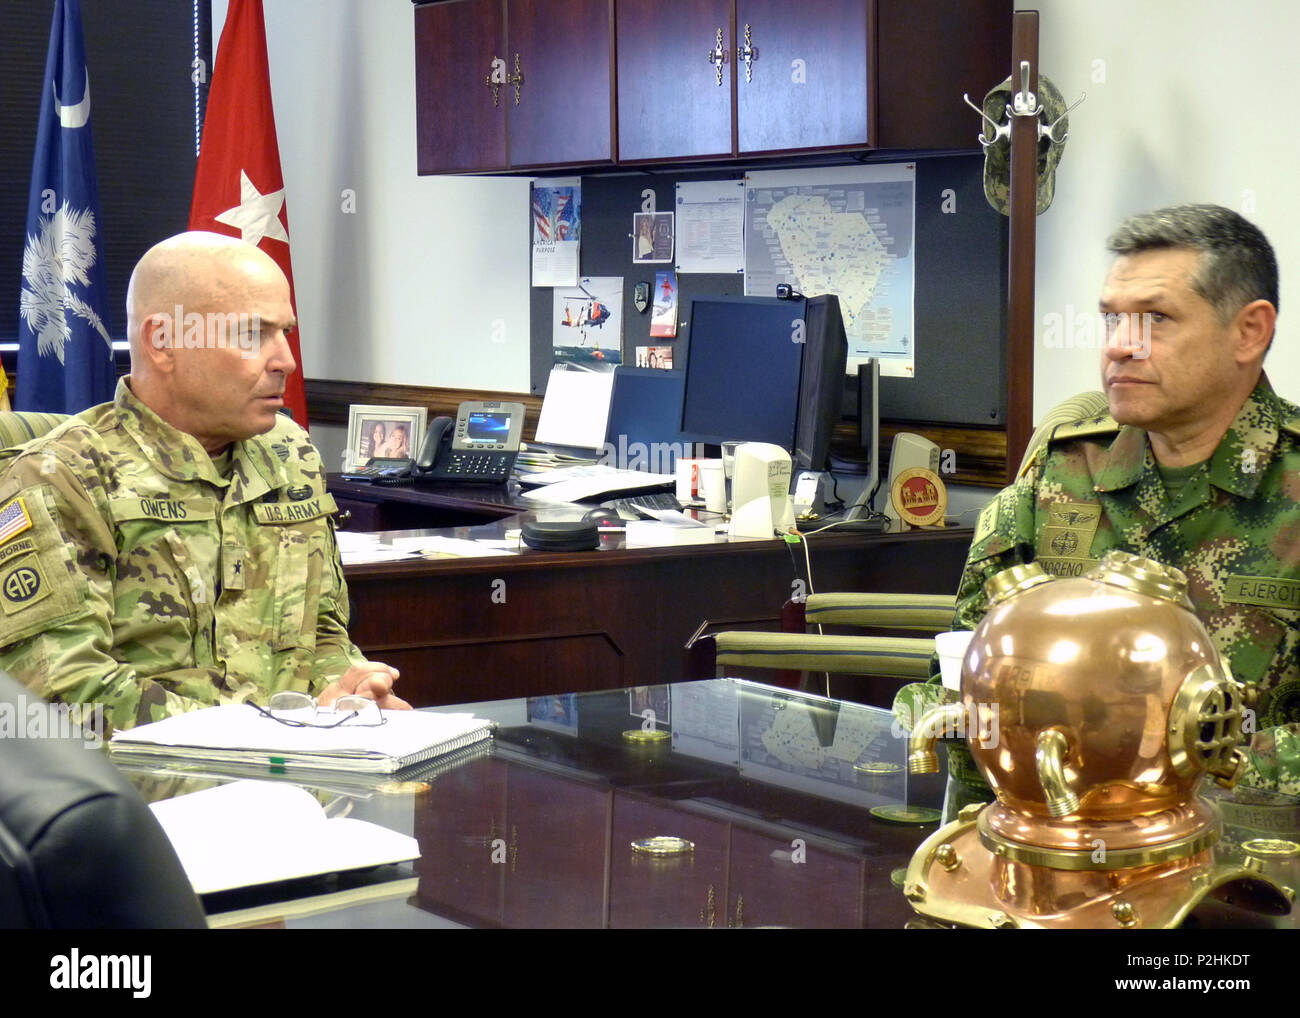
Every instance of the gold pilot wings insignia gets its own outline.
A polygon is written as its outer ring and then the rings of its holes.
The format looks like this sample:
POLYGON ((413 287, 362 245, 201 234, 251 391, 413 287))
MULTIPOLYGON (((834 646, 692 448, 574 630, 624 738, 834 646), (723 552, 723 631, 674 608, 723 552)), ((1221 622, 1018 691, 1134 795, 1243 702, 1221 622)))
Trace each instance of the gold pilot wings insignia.
POLYGON ((1100 507, 1090 507, 1080 508, 1076 506, 1067 506, 1066 508, 1049 510, 1049 517, 1052 525, 1075 528, 1076 527, 1089 527, 1095 531, 1100 514, 1100 507))

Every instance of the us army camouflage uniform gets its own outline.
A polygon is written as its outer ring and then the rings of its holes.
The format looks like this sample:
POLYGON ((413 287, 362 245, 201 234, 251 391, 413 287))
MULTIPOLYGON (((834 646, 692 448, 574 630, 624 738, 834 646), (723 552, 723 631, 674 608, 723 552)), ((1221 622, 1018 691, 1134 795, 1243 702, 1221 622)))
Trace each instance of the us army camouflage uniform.
POLYGON ((1010 565, 1031 560, 1057 576, 1077 576, 1108 551, 1116 547, 1178 567, 1188 576, 1190 599, 1235 678, 1260 690, 1248 784, 1300 795, 1300 408, 1277 397, 1263 377, 1207 463, 1192 476, 1172 504, 1143 430, 1120 426, 1108 416, 1061 427, 980 515, 958 594, 955 628, 974 628, 986 613, 985 579, 1010 565))
POLYGON ((347 597, 330 517, 337 507, 324 489, 324 468, 305 431, 281 414, 271 432, 233 445, 225 478, 196 439, 171 427, 133 396, 123 379, 112 403, 92 408, 0 458, 0 666, 44 697, 72 702, 102 702, 111 725, 123 728, 196 707, 266 696, 282 688, 317 692, 363 658, 347 636, 347 597))

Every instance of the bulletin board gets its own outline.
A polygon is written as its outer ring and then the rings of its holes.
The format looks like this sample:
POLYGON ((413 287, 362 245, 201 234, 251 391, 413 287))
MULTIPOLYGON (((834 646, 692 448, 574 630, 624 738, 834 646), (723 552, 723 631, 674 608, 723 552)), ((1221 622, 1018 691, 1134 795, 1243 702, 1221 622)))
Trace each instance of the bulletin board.
MULTIPOLYGON (((1007 220, 987 205, 982 188, 983 155, 919 157, 916 162, 915 269, 915 378, 881 378, 881 419, 926 422, 967 426, 1004 426, 1006 421, 1005 347, 1007 291, 1007 220)), ((643 191, 653 190, 657 211, 672 211, 677 181, 740 179, 743 170, 628 173, 582 177, 581 276, 623 277, 622 340, 624 363, 633 364, 635 347, 668 343, 684 351, 689 340, 689 304, 694 297, 743 295, 743 275, 677 273, 679 326, 676 340, 650 339, 650 311, 638 312, 633 303, 636 282, 654 285, 656 270, 674 266, 633 263, 633 215, 643 211, 643 191)), ((530 301, 531 345, 530 374, 532 393, 543 394, 553 361, 552 317, 555 297, 550 287, 532 287, 530 301)))

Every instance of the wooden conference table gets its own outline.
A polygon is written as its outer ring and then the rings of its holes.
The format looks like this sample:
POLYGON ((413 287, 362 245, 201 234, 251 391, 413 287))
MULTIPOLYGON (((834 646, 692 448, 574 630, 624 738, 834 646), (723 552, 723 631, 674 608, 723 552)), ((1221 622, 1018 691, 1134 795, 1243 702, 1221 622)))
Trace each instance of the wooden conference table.
MULTIPOLYGON (((349 565, 344 569, 353 606, 350 636, 367 655, 402 670, 400 693, 416 707, 651 684, 683 673, 683 647, 698 630, 779 629, 780 607, 797 592, 858 590, 951 593, 956 589, 972 533, 966 527, 892 535, 826 532, 807 539, 813 579, 809 586, 803 547, 775 540, 627 550, 620 535, 605 536, 598 551, 537 553, 520 545, 518 555, 349 565)), ((409 489, 331 481, 330 489, 354 529, 380 529, 396 523, 461 538, 501 539, 531 517, 529 504, 503 489, 409 489)), ((577 520, 583 508, 548 512, 577 520)))

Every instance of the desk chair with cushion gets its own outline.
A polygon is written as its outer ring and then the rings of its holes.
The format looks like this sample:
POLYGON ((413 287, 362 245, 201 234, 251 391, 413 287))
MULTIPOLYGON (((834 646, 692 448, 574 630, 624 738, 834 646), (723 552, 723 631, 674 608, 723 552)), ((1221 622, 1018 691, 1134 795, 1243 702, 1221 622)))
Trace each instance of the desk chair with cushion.
MULTIPOLYGON (((697 679, 725 672, 734 676, 738 669, 774 669, 771 684, 826 692, 813 673, 835 673, 871 677, 866 700, 887 707, 899 687, 907 682, 924 682, 933 675, 934 633, 950 630, 955 608, 955 595, 833 593, 808 595, 806 602, 787 602, 782 614, 783 632, 726 631, 694 638, 688 646, 688 674, 697 679), (884 630, 890 635, 824 635, 804 631, 816 623, 884 630), (928 634, 912 637, 898 635, 902 631, 928 634)), ((1021 470, 1061 425, 1106 414, 1108 407, 1106 395, 1095 391, 1074 396, 1050 410, 1034 430, 1021 461, 1021 470)))
POLYGON ((9 411, 0 413, 0 449, 5 449, 20 445, 32 439, 43 435, 67 419, 69 415, 56 413, 9 411))
MULTIPOLYGON (((75 929, 206 928, 203 913, 171 845, 146 804, 98 747, 86 747, 81 740, 11 737, 8 733, 0 739, 0 928, 75 929)), ((0 673, 0 708, 25 732, 30 706, 42 702, 7 675, 0 673)))

